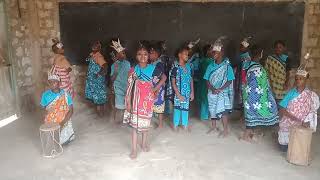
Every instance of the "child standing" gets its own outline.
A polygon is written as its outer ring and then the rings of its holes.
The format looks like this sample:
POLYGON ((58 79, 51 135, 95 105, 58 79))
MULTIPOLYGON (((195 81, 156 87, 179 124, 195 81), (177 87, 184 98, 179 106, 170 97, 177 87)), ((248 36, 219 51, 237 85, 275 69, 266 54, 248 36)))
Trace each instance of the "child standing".
MULTIPOLYGON (((159 122, 158 128, 162 128, 163 126, 163 115, 165 107, 164 96, 165 91, 164 90, 164 85, 160 87, 157 98, 156 96, 155 99, 155 101, 153 109, 154 113, 156 113, 158 114, 159 122)), ((152 44, 150 48, 150 60, 153 65, 161 72, 161 76, 163 74, 165 74, 164 64, 161 60, 160 58, 161 52, 161 48, 160 46, 156 44, 152 44)), ((160 78, 156 77, 153 80, 153 85, 155 86, 160 82, 160 78)))
POLYGON ((111 69, 111 80, 113 85, 113 89, 115 96, 115 106, 114 121, 120 123, 119 119, 122 119, 124 110, 125 110, 125 96, 127 87, 128 77, 128 73, 130 69, 130 65, 129 61, 126 60, 126 56, 125 49, 121 44, 119 38, 118 41, 112 41, 112 46, 111 46, 116 52, 115 59, 117 60, 112 64, 111 69))
POLYGON ((208 92, 208 102, 210 115, 212 122, 212 128, 207 132, 209 133, 213 131, 217 131, 216 122, 217 120, 222 119, 224 131, 218 135, 225 137, 229 134, 228 127, 228 114, 232 111, 233 105, 233 85, 232 83, 235 78, 234 75, 233 70, 229 62, 228 58, 224 57, 224 50, 221 37, 214 43, 213 47, 214 58, 215 62, 212 62, 208 67, 204 76, 204 79, 207 80, 208 92))
POLYGON ((128 84, 125 101, 126 109, 124 116, 124 123, 128 123, 132 128, 132 150, 130 156, 131 159, 135 159, 137 156, 137 139, 138 133, 142 133, 142 148, 145 152, 149 151, 149 145, 147 145, 147 141, 148 131, 150 127, 153 111, 154 100, 161 86, 163 86, 166 80, 166 76, 159 71, 154 65, 148 64, 149 56, 148 49, 143 46, 138 48, 136 56, 138 63, 136 66, 129 71, 128 84), (159 83, 155 87, 151 81, 156 77, 161 79, 159 83))
POLYGON ((188 59, 188 54, 189 50, 188 47, 183 47, 178 50, 177 55, 179 61, 177 66, 172 69, 172 75, 171 73, 172 82, 172 86, 175 93, 174 102, 173 126, 173 127, 176 132, 178 125, 182 124, 183 128, 186 130, 188 126, 189 110, 190 101, 193 101, 194 97, 194 89, 193 84, 192 71, 191 67, 189 63, 187 63, 188 59))

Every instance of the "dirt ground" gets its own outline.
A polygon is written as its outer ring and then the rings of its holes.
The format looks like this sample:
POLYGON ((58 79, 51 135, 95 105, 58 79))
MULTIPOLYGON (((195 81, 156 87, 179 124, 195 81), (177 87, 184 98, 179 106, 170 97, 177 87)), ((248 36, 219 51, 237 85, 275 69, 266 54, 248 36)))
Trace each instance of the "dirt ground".
POLYGON ((264 130, 265 134, 256 144, 250 144, 237 140, 242 130, 237 120, 238 115, 234 114, 231 123, 231 134, 227 139, 219 138, 214 134, 206 135, 209 125, 192 117, 192 129, 191 133, 183 132, 175 133, 167 126, 161 130, 151 129, 150 134, 151 152, 139 152, 137 160, 132 160, 128 157, 130 149, 130 128, 126 127, 117 128, 110 123, 107 117, 103 119, 96 118, 96 116, 90 108, 80 108, 73 117, 74 128, 76 132, 76 140, 64 147, 64 154, 54 159, 42 158, 39 134, 40 119, 38 113, 26 114, 21 118, 10 124, 0 129, 1 152, 0 157, 1 161, 0 166, 0 180, 14 179, 33 180, 131 180, 151 179, 156 180, 205 180, 209 179, 222 180, 283 180, 287 179, 294 180, 320 180, 320 137, 319 133, 314 134, 312 152, 313 157, 312 164, 307 167, 296 166, 288 163, 285 158, 285 154, 280 152, 270 130, 264 130))

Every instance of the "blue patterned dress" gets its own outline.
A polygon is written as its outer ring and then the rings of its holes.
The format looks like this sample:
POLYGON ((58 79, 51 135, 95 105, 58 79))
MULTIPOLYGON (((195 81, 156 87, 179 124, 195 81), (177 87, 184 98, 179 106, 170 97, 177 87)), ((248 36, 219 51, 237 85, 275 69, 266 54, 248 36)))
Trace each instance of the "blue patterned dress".
POLYGON ((181 124, 186 127, 188 124, 189 109, 190 103, 191 88, 192 78, 192 71, 191 67, 189 63, 187 63, 184 68, 183 66, 178 65, 172 69, 171 78, 173 78, 176 80, 175 82, 179 92, 186 99, 182 103, 175 93, 174 100, 174 114, 173 123, 176 128, 180 123, 180 119, 181 120, 181 124))
MULTIPOLYGON (((208 90, 208 99, 209 111, 211 119, 220 119, 224 113, 231 112, 231 111, 233 107, 233 83, 231 83, 231 84, 218 94, 213 94, 212 90, 208 90)), ((204 79, 208 81, 214 88, 220 88, 226 83, 229 81, 233 81, 235 79, 234 75, 233 70, 229 62, 228 58, 226 58, 219 64, 214 63, 216 62, 212 62, 208 67, 204 76, 204 79)))
POLYGON ((87 99, 91 100, 94 104, 98 105, 102 105, 106 103, 107 102, 107 98, 106 83, 105 81, 106 79, 104 75, 98 75, 97 77, 97 73, 101 70, 102 67, 98 64, 95 61, 92 57, 91 57, 86 60, 90 62, 89 63, 87 75, 85 90, 85 95, 87 99))
MULTIPOLYGON (((155 101, 154 105, 153 110, 155 113, 164 113, 165 107, 165 102, 164 98, 165 92, 165 87, 164 85, 160 87, 159 92, 157 96, 156 98, 155 96, 155 101)), ((162 74, 164 74, 165 73, 164 64, 161 60, 162 59, 158 59, 158 60, 152 63, 156 68, 159 72, 160 70, 160 75, 158 76, 154 76, 152 81, 154 88, 160 82, 162 74)))

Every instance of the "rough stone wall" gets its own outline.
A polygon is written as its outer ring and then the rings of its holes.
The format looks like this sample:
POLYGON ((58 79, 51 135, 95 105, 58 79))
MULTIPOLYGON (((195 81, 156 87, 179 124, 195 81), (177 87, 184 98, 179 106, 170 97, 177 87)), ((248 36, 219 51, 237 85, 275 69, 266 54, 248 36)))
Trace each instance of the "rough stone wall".
MULTIPOLYGON (((21 18, 19 15, 17 0, 5 0, 9 25, 8 27, 10 32, 9 36, 9 40, 11 44, 11 52, 13 60, 13 64, 16 68, 17 72, 17 84, 22 106, 31 107, 30 104, 34 103, 38 104, 41 92, 45 89, 46 81, 46 74, 50 65, 50 58, 53 54, 51 51, 51 37, 59 37, 58 2, 68 2, 71 0, 19 0, 20 4, 21 18)), ((320 0, 306 0, 306 4, 304 32, 303 36, 302 55, 306 52, 311 52, 312 60, 308 67, 311 73, 310 86, 320 94, 320 5, 320 0)), ((86 71, 85 67, 80 67, 74 66, 74 70, 72 75, 74 84, 78 97, 83 97, 85 75, 86 71)), ((248 2, 277 1, 291 1, 289 0, 230 0, 227 2, 237 2, 244 1, 248 2)), ((225 2, 228 0, 184 0, 190 2, 225 2)), ((72 0, 70 1, 89 2, 93 2, 92 0, 72 0)), ((114 2, 129 2, 129 0, 111 0, 114 2)), ((108 2, 108 0, 96 0, 95 2, 108 2)), ((133 0, 136 1, 150 2, 155 0, 146 1, 144 0, 133 0)))

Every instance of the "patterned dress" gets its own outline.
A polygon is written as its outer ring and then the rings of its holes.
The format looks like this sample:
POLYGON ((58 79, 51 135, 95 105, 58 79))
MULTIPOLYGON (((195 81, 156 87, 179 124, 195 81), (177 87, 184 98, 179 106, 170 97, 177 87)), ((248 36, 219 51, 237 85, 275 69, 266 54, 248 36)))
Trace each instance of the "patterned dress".
POLYGON ((180 100, 176 94, 175 93, 174 100, 174 115, 173 122, 175 127, 176 127, 180 124, 180 120, 181 120, 181 124, 186 127, 188 125, 188 121, 190 101, 191 89, 192 75, 192 71, 191 67, 189 63, 188 63, 183 67, 179 65, 176 67, 172 68, 171 78, 174 78, 175 80, 176 85, 180 94, 180 95, 184 97, 185 101, 180 101, 180 100))
MULTIPOLYGON (((72 99, 70 95, 64 92, 66 91, 60 89, 60 93, 56 93, 51 90, 46 90, 42 95, 41 101, 40 103, 42 107, 46 108, 47 113, 45 118, 45 122, 48 123, 60 123, 63 121, 69 110, 69 107, 73 105, 72 99)), ((63 127, 61 127, 60 140, 60 144, 65 144, 73 140, 74 140, 75 137, 71 119, 65 123, 63 127)))
POLYGON ((124 110, 125 108, 125 98, 128 82, 128 74, 130 69, 130 65, 129 61, 125 60, 117 60, 111 67, 111 76, 113 76, 115 69, 115 65, 118 70, 118 74, 114 82, 113 81, 113 85, 115 96, 115 106, 117 109, 121 109, 124 110))
POLYGON ((126 106, 130 105, 130 111, 125 110, 123 122, 129 124, 133 128, 140 132, 141 131, 147 131, 150 127, 150 125, 153 113, 153 108, 155 96, 152 90, 153 86, 152 80, 155 76, 160 77, 161 71, 157 69, 154 65, 148 64, 146 67, 142 68, 138 65, 131 69, 129 73, 128 83, 128 87, 127 89, 125 102, 126 106))
POLYGON ((288 56, 283 54, 279 56, 274 55, 268 56, 267 60, 266 61, 265 69, 267 70, 269 78, 270 78, 270 84, 276 100, 280 100, 283 99, 285 92, 284 87, 286 80, 286 75, 288 68, 287 62, 288 60, 288 56))
POLYGON ((291 118, 285 116, 281 118, 279 125, 280 128, 278 134, 278 140, 280 145, 288 145, 289 141, 289 137, 290 131, 291 128, 297 126, 301 126, 303 122, 310 122, 310 128, 314 131, 316 131, 317 123, 317 111, 319 108, 319 98, 317 94, 307 88, 300 93, 298 92, 296 88, 293 88, 286 94, 283 100, 279 103, 280 107, 285 108, 288 112, 292 114, 300 120, 301 121, 297 121, 290 119, 291 118))
MULTIPOLYGON (((212 90, 208 90, 208 101, 209 111, 211 119, 219 119, 226 113, 228 113, 232 111, 233 105, 233 96, 234 98, 233 89, 233 83, 231 83, 231 84, 218 94, 213 94, 212 90)), ((233 70, 229 62, 228 58, 226 58, 219 64, 214 63, 216 62, 212 62, 208 67, 204 76, 204 79, 208 81, 214 88, 221 88, 226 83, 229 81, 233 81, 235 79, 234 75, 233 70)))
MULTIPOLYGON (((165 93, 165 87, 164 85, 160 87, 159 92, 157 96, 156 98, 155 96, 155 101, 154 105, 153 110, 155 113, 164 113, 165 107, 165 101, 164 97, 165 93)), ((161 75, 165 73, 164 64, 161 60, 162 59, 158 59, 158 60, 152 63, 152 64, 156 66, 157 69, 161 72, 160 76, 154 76, 153 81, 152 79, 153 85, 154 86, 155 86, 159 83, 161 79, 161 75)))
POLYGON ((269 126, 277 124, 279 119, 278 114, 277 105, 272 93, 268 80, 267 74, 264 68, 257 62, 251 61, 248 66, 246 70, 246 81, 244 81, 243 99, 244 105, 244 113, 246 125, 247 128, 252 128, 258 126, 269 126))
POLYGON ((94 104, 101 105, 105 104, 107 101, 106 79, 107 78, 103 75, 97 75, 100 71, 102 67, 102 65, 106 63, 103 57, 100 53, 96 53, 96 54, 89 56, 91 57, 86 60, 90 62, 89 63, 87 75, 85 90, 85 95, 87 99, 91 100, 94 104))
MULTIPOLYGON (((195 89, 199 89, 196 92, 196 99, 200 105, 200 119, 203 120, 208 120, 209 118, 208 99, 207 95, 208 93, 207 83, 205 79, 201 78, 199 81, 199 82, 198 86, 195 86, 195 89)), ((207 58, 203 58, 200 62, 200 72, 199 76, 202 77, 203 77, 208 67, 214 60, 211 58, 205 57, 207 58)))
POLYGON ((60 88, 64 90, 66 92, 70 94, 73 99, 75 95, 72 85, 70 73, 68 70, 70 67, 71 69, 71 65, 64 55, 56 54, 53 58, 53 65, 50 71, 50 73, 58 75, 60 78, 61 83, 60 84, 60 88))

